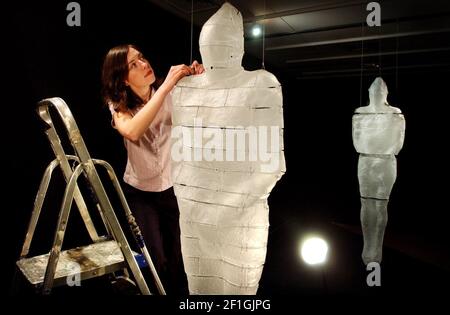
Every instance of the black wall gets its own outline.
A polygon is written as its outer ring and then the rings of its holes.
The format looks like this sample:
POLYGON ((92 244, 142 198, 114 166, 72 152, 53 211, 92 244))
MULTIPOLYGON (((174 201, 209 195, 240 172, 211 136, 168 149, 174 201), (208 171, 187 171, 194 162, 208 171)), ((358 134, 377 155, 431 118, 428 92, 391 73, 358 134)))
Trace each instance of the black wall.
MULTIPOLYGON (((160 76, 164 76, 171 64, 189 63, 190 47, 190 24, 145 1, 130 0, 120 3, 105 1, 80 1, 82 12, 82 27, 67 27, 65 5, 70 1, 17 3, 9 10, 3 46, 5 71, 3 75, 7 82, 3 107, 3 134, 2 165, 6 168, 3 210, 6 215, 3 231, 7 240, 8 274, 12 274, 14 262, 18 256, 40 179, 47 164, 54 158, 35 112, 36 104, 42 98, 60 96, 69 104, 92 156, 109 161, 121 176, 126 157, 121 138, 110 126, 110 114, 102 104, 100 96, 100 71, 103 57, 110 47, 124 43, 133 43, 140 46, 160 76)), ((266 69, 277 75, 283 86, 285 119, 285 138, 287 173, 275 189, 271 197, 271 229, 283 228, 283 221, 294 220, 321 225, 324 221, 359 225, 359 198, 357 176, 357 154, 352 146, 351 119, 354 109, 360 105, 360 92, 364 103, 368 98, 367 90, 375 77, 365 76, 361 93, 359 77, 301 80, 289 77, 268 65, 266 69)), ((447 244, 450 238, 447 233, 448 219, 447 190, 448 160, 446 152, 448 129, 449 82, 447 69, 433 69, 419 72, 382 73, 390 91, 388 99, 391 104, 402 109, 406 120, 406 136, 404 146, 398 157, 398 177, 390 199, 388 230, 412 234, 430 243, 447 244)), ((258 63, 246 56, 244 65, 248 70, 258 69, 258 63)), ((199 29, 194 28, 194 57, 200 61, 197 45, 199 29)), ((61 196, 54 192, 54 199, 48 202, 59 205, 61 196)), ((48 219, 47 231, 53 231, 55 219, 48 219)), ((36 246, 48 249, 37 241, 36 246)), ((423 54, 423 61, 427 62, 428 56, 423 54)))

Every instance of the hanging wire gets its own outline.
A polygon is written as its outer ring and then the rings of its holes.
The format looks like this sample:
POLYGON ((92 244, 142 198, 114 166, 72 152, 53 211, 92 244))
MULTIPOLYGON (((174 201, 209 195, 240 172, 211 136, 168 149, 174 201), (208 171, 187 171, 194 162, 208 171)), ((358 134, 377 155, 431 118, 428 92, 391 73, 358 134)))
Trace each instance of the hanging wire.
POLYGON ((193 1, 195 0, 191 0, 191 14, 190 37, 190 62, 189 64, 191 65, 193 61, 193 8, 194 6, 193 1))
POLYGON ((399 56, 399 26, 398 17, 396 23, 397 23, 396 27, 397 29, 396 44, 396 49, 395 72, 396 88, 396 92, 398 96, 398 70, 399 64, 398 66, 399 56))
POLYGON ((379 75, 381 78, 382 72, 382 47, 381 30, 381 26, 375 26, 378 28, 379 38, 379 43, 378 41, 379 47, 379 56, 378 65, 379 75))
POLYGON ((363 71, 364 63, 363 65, 364 59, 364 20, 361 25, 361 61, 360 80, 360 106, 362 106, 362 99, 363 81, 363 71))
POLYGON ((266 0, 264 0, 264 17, 262 25, 262 69, 266 70, 265 69, 265 25, 266 7, 266 0))

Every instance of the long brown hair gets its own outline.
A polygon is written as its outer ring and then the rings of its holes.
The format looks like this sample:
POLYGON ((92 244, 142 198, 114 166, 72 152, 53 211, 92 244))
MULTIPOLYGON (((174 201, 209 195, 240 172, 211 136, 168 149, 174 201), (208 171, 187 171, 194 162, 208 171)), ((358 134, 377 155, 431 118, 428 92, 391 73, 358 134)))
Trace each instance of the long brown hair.
MULTIPOLYGON (((104 59, 102 71, 102 96, 106 105, 112 104, 115 111, 127 111, 128 109, 132 109, 144 103, 142 99, 132 91, 130 87, 125 84, 129 71, 128 67, 127 56, 131 47, 139 51, 141 50, 134 45, 126 44, 114 47, 110 49, 104 59)), ((156 79, 152 86, 153 88, 158 89, 161 79, 156 79)))

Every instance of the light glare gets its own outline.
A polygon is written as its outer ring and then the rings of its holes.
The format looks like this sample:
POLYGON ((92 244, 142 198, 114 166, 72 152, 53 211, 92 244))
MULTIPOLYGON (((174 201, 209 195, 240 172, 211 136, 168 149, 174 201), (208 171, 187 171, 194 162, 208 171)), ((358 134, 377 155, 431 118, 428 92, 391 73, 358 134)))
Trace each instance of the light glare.
POLYGON ((261 27, 259 25, 255 25, 252 30, 252 35, 255 37, 257 37, 261 35, 262 31, 261 32, 261 27))
POLYGON ((322 239, 318 237, 312 237, 305 240, 302 245, 301 250, 301 255, 303 259, 307 264, 314 265, 320 264, 325 262, 328 250, 328 246, 326 242, 322 239))

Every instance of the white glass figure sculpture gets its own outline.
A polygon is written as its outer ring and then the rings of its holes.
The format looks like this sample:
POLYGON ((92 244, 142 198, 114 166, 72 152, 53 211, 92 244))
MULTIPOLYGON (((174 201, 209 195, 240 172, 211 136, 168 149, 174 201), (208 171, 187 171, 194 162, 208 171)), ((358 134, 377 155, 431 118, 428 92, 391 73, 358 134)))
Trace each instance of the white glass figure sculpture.
POLYGON ((173 90, 172 171, 175 193, 179 204, 182 252, 191 294, 256 294, 266 255, 269 221, 268 195, 285 171, 283 144, 283 118, 281 86, 275 76, 265 70, 245 71, 241 65, 244 52, 243 23, 241 12, 226 2, 203 26, 199 39, 202 61, 206 71, 202 74, 183 78, 173 90))
POLYGON ((358 173, 361 201, 361 211, 360 216, 364 241, 362 259, 366 265, 371 262, 382 262, 382 247, 385 229, 387 222, 387 207, 390 194, 396 178, 396 156, 403 146, 405 131, 405 120, 399 108, 390 106, 387 101, 388 89, 382 78, 378 77, 374 81, 369 89, 370 102, 368 106, 357 108, 353 117, 352 126, 353 142, 355 149, 359 154, 358 173))

